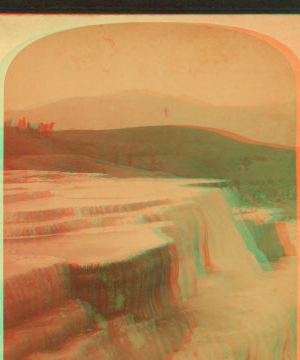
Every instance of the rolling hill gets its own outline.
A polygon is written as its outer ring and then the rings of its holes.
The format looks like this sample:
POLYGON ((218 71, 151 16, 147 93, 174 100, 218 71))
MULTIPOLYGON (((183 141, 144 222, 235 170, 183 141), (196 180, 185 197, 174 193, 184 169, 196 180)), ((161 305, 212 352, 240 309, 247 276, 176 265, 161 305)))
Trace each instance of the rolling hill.
POLYGON ((28 109, 15 111, 5 111, 5 119, 11 119, 17 122, 21 118, 25 117, 30 123, 37 123, 41 122, 48 123, 55 122, 55 130, 74 129, 86 130, 91 129, 99 130, 146 126, 163 126, 170 125, 193 126, 225 130, 249 139, 266 142, 266 134, 268 134, 267 143, 288 146, 295 145, 296 108, 289 104, 268 105, 264 106, 242 107, 216 106, 190 98, 182 97, 172 97, 150 92, 129 90, 104 96, 94 97, 83 97, 66 99, 28 109), (280 133, 280 141, 277 140, 280 133))
POLYGON ((45 170, 52 170, 83 172, 97 172, 104 163, 116 166, 153 172, 161 172, 179 177, 202 178, 217 178, 235 180, 244 183, 274 181, 286 181, 294 183, 296 178, 295 159, 295 150, 283 149, 262 145, 246 143, 228 137, 224 135, 207 129, 170 126, 144 127, 113 130, 70 130, 53 132, 51 137, 44 138, 33 132, 11 128, 5 128, 4 147, 4 161, 5 169, 14 169, 23 168, 45 170))
POLYGON ((267 198, 277 201, 296 199, 296 159, 295 150, 289 146, 295 137, 294 110, 291 104, 280 104, 272 106, 236 107, 216 106, 186 97, 172 97, 145 91, 127 91, 99 97, 85 97, 66 99, 25 110, 5 112, 5 119, 11 118, 15 122, 24 117, 31 123, 56 123, 51 137, 42 137, 33 131, 19 130, 15 128, 6 128, 4 143, 4 169, 51 170, 73 172, 98 172, 119 177, 134 177, 138 176, 163 177, 211 178, 230 180, 241 189, 243 198, 257 198, 263 201, 267 198), (250 129, 244 125, 251 123, 250 129))

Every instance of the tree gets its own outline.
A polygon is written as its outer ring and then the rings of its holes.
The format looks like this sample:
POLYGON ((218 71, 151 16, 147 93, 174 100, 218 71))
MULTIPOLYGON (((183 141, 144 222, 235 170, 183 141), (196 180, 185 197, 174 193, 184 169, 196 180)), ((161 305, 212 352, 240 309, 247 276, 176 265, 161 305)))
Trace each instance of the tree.
POLYGON ((38 130, 39 133, 41 133, 45 131, 45 126, 43 122, 41 123, 39 123, 38 130))
POLYGON ((20 129, 26 129, 26 120, 24 116, 23 118, 19 120, 17 128, 18 127, 20 129))
POLYGON ((44 123, 39 123, 38 126, 37 131, 39 135, 39 136, 43 136, 45 134, 43 134, 45 130, 45 126, 44 123))
POLYGON ((9 119, 5 121, 5 126, 8 127, 12 127, 12 118, 9 119))

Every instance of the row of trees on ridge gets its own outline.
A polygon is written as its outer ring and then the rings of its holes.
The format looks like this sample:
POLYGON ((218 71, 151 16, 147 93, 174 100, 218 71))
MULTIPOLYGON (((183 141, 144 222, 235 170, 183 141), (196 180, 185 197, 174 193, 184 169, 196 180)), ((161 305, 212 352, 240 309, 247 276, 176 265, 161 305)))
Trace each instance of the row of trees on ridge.
POLYGON ((54 122, 49 123, 49 124, 41 122, 36 124, 33 124, 28 121, 27 121, 25 117, 24 117, 17 122, 13 122, 13 120, 12 119, 6 120, 4 124, 5 128, 15 128, 38 133, 38 134, 45 133, 50 134, 53 130, 54 126, 54 122))

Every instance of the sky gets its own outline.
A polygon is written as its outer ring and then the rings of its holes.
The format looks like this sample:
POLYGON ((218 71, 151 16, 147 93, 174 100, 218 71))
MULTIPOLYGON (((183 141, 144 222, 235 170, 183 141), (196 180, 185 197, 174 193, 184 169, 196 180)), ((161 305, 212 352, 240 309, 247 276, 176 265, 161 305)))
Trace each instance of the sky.
POLYGON ((209 24, 215 24, 238 27, 258 32, 270 36, 285 44, 300 58, 300 48, 299 44, 300 26, 299 15, 31 15, 25 14, 21 15, 10 15, 0 14, 0 33, 1 37, 0 46, 0 61, 4 57, 14 48, 20 44, 39 35, 46 34, 50 32, 58 31, 82 26, 112 23, 137 22, 183 22, 209 24))
POLYGON ((13 110, 26 108, 58 99, 82 96, 96 96, 126 90, 146 90, 173 96, 186 96, 216 105, 245 106, 285 103, 295 100, 295 77, 290 65, 282 54, 265 42, 249 35, 226 29, 210 27, 206 25, 172 24, 146 24, 134 23, 87 27, 55 34, 39 40, 22 50, 10 65, 5 82, 5 109, 13 110))
MULTIPOLYGON (((10 49, 24 41, 43 33, 80 26, 98 24, 97 26, 58 33, 42 39, 25 48, 12 62, 6 76, 5 85, 5 110, 15 110, 33 107, 59 99, 81 96, 97 96, 116 92, 122 90, 146 90, 179 97, 188 97, 215 105, 232 106, 251 106, 289 104, 295 108, 296 96, 296 85, 295 76, 290 65, 283 55, 264 41, 240 32, 207 26, 202 24, 215 24, 239 27, 259 32, 272 37, 282 42, 300 57, 298 41, 300 33, 300 23, 298 15, 259 15, 149 16, 48 16, 32 15, 16 16, 0 16, 0 30, 3 40, 0 44, 0 59, 10 49), (203 25, 157 24, 171 21, 197 23, 203 25), (114 22, 122 24, 104 24, 114 22)), ((295 119, 286 119, 286 127, 295 126, 295 119)))

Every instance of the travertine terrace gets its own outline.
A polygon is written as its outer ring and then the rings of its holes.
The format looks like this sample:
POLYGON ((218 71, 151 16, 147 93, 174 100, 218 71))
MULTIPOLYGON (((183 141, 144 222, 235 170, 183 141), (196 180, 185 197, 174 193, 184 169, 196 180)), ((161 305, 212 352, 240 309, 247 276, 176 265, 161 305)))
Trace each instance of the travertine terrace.
POLYGON ((243 211, 236 207, 234 196, 221 181, 193 179, 125 179, 109 178, 99 174, 82 174, 35 171, 5 171, 4 179, 4 355, 6 360, 35 359, 150 359, 263 359, 296 359, 296 275, 297 255, 295 223, 288 223, 269 214, 243 211))

